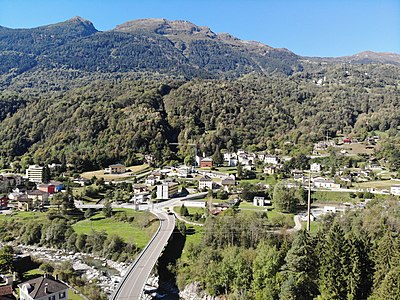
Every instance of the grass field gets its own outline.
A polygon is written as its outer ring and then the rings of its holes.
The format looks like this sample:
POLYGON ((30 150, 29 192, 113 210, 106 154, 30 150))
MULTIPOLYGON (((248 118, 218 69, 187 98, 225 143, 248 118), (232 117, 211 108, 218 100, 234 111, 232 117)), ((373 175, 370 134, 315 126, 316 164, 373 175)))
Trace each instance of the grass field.
POLYGON ((275 224, 279 224, 282 226, 286 225, 290 227, 294 227, 295 226, 294 219, 294 214, 290 213, 281 213, 274 210, 272 210, 267 212, 268 219, 271 223, 275 224))
POLYGON ((131 170, 130 172, 127 172, 123 174, 104 174, 104 169, 95 171, 85 172, 80 175, 85 178, 90 179, 94 176, 98 178, 102 177, 106 180, 124 180, 133 176, 136 174, 141 173, 150 168, 148 164, 144 164, 142 165, 132 166, 125 168, 131 170))
POLYGON ((386 189, 390 190, 390 187, 393 185, 400 185, 400 181, 392 180, 382 180, 378 181, 371 181, 359 183, 357 183, 353 184, 357 187, 362 188, 371 188, 382 189, 386 189))
MULTIPOLYGON (((190 215, 194 215, 196 212, 201 214, 205 212, 205 208, 199 207, 185 207, 187 208, 190 215)), ((180 214, 180 208, 181 208, 180 206, 176 206, 175 208, 174 206, 174 211, 179 214, 180 214)))
POLYGON ((214 170, 216 171, 227 174, 235 174, 237 172, 237 168, 235 167, 218 167, 214 170))
POLYGON ((201 244, 203 237, 203 227, 201 226, 187 225, 186 238, 184 249, 183 248, 181 259, 186 261, 187 257, 187 251, 185 251, 190 243, 191 244, 197 245, 201 244))
POLYGON ((253 203, 244 201, 242 201, 239 206, 240 209, 245 210, 249 210, 262 211, 266 211, 267 209, 267 207, 254 206, 253 203))
POLYGON ((48 219, 47 218, 47 212, 31 212, 19 211, 15 211, 11 213, 13 214, 0 214, 0 220, 7 220, 22 221, 26 222, 27 221, 34 220, 39 222, 43 222, 48 219))
MULTIPOLYGON (((151 238, 159 226, 159 221, 153 223, 147 228, 141 229, 138 223, 145 218, 147 218, 149 213, 145 212, 136 212, 130 209, 118 209, 113 212, 125 212, 129 218, 129 216, 133 216, 135 220, 132 224, 127 222, 120 222, 113 218, 104 218, 103 214, 99 213, 88 219, 78 222, 71 227, 79 234, 90 234, 91 230, 104 231, 109 235, 118 235, 126 242, 134 244, 138 247, 144 248, 151 238)), ((151 218, 156 218, 151 215, 150 215, 151 218)))
POLYGON ((347 202, 352 202, 356 201, 356 199, 350 197, 350 193, 348 192, 342 192, 322 191, 315 191, 317 192, 313 192, 311 198, 312 196, 313 201, 322 202, 338 202, 342 203, 347 202))
POLYGON ((342 150, 346 150, 348 154, 352 155, 365 154, 373 154, 374 150, 374 147, 370 145, 368 145, 357 143, 353 143, 351 144, 345 144, 338 147, 337 149, 342 150))
POLYGON ((45 273, 38 268, 34 268, 36 269, 32 269, 23 273, 23 281, 26 281, 31 279, 34 278, 42 276, 45 273))

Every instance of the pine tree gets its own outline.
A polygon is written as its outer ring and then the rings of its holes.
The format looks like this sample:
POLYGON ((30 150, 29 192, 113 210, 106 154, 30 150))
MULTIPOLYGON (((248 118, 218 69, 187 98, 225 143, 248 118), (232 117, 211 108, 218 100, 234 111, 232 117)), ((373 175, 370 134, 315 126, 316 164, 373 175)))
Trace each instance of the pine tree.
POLYGON ((189 216, 189 213, 187 208, 183 203, 180 209, 180 214, 181 216, 185 216, 185 217, 189 216))
POLYGON ((388 230, 384 236, 383 236, 379 242, 378 247, 376 251, 374 259, 375 263, 374 284, 374 289, 378 288, 381 283, 384 279, 388 272, 394 267, 399 266, 400 262, 399 261, 399 254, 400 250, 398 241, 393 237, 393 233, 388 230))
POLYGON ((283 263, 283 257, 282 252, 284 251, 279 251, 275 246, 271 246, 265 243, 266 242, 261 242, 257 248, 257 256, 253 262, 253 277, 252 288, 254 292, 255 290, 257 300, 266 299, 277 299, 278 297, 280 287, 279 286, 279 270, 283 263))
POLYGON ((373 272, 372 263, 369 257, 370 249, 369 244, 365 241, 357 237, 352 236, 349 240, 349 263, 348 286, 348 299, 366 299, 369 295, 371 291, 372 283, 372 276, 373 272))
POLYGON ((216 148, 216 149, 212 157, 213 161, 213 163, 217 166, 223 164, 223 157, 220 150, 218 144, 216 148))
POLYGON ((106 200, 104 204, 104 206, 102 210, 104 215, 106 218, 110 218, 112 215, 112 208, 111 203, 110 201, 106 200))
POLYGON ((337 223, 334 223, 327 234, 323 248, 323 256, 321 260, 320 273, 320 291, 323 299, 347 299, 347 294, 349 257, 349 246, 342 229, 337 223))
POLYGON ((378 300, 382 299, 389 300, 396 300, 400 299, 400 268, 398 265, 398 267, 391 269, 386 275, 380 285, 374 292, 374 294, 368 299, 373 300, 378 300))
POLYGON ((42 180, 45 184, 46 183, 50 182, 51 176, 50 170, 48 166, 47 165, 43 168, 42 175, 42 180))
POLYGON ((315 253, 312 239, 306 230, 302 230, 296 237, 292 245, 285 258, 285 263, 282 273, 286 279, 282 285, 280 299, 312 299, 318 295, 317 276, 318 273, 315 253))

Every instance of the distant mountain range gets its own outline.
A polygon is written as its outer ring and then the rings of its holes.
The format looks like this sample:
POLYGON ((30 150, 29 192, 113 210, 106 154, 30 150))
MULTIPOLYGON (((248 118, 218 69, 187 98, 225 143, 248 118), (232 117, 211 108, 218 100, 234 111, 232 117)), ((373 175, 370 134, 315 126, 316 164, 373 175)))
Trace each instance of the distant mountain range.
POLYGON ((227 33, 217 34, 207 27, 201 27, 187 21, 171 21, 164 19, 145 19, 130 21, 117 26, 114 30, 99 32, 91 22, 80 17, 75 17, 64 22, 30 29, 13 29, 0 27, 0 74, 9 75, 17 75, 32 69, 69 68, 78 70, 111 72, 120 71, 154 71, 183 76, 187 78, 198 77, 206 78, 227 77, 236 77, 243 74, 255 72, 267 74, 278 73, 289 75, 303 68, 304 61, 314 61, 360 63, 377 63, 400 64, 400 54, 364 52, 349 57, 329 58, 303 58, 286 49, 278 49, 258 42, 241 40, 227 33))

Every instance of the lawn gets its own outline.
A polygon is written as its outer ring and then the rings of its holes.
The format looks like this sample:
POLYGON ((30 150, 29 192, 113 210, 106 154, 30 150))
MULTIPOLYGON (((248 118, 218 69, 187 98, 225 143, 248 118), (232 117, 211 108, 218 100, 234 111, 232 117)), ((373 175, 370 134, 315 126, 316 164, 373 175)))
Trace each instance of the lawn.
POLYGON ((133 223, 124 222, 118 221, 114 218, 105 218, 101 212, 88 219, 78 222, 71 227, 79 234, 90 234, 92 230, 100 231, 104 231, 109 235, 118 235, 126 242, 134 244, 138 247, 143 248, 145 247, 159 226, 159 221, 154 222, 148 227, 141 229, 147 218, 156 219, 153 215, 147 212, 137 212, 131 209, 119 209, 113 211, 121 213, 125 212, 128 217, 133 215, 134 219, 133 223))
POLYGON ((198 245, 202 243, 203 235, 203 226, 186 225, 187 230, 186 231, 186 239, 184 248, 182 252, 181 259, 183 260, 187 259, 187 255, 186 257, 187 251, 184 250, 186 250, 189 244, 198 245))
POLYGON ((267 212, 268 220, 273 224, 279 224, 283 226, 286 225, 289 227, 293 227, 295 226, 294 219, 294 214, 290 213, 284 213, 278 212, 274 210, 271 210, 267 212))
POLYGON ((137 174, 143 173, 144 171, 148 169, 150 170, 150 168, 148 164, 144 164, 142 165, 132 166, 125 168, 131 170, 130 172, 127 172, 123 174, 104 174, 104 169, 95 171, 85 172, 80 175, 85 178, 90 179, 94 176, 98 178, 102 177, 106 180, 124 180, 133 176, 137 174))
POLYGON ((266 180, 263 180, 255 178, 256 179, 242 179, 238 182, 241 183, 257 184, 260 183, 266 183, 266 180))
POLYGON ((38 268, 34 268, 36 269, 32 269, 23 273, 23 279, 21 280, 25 281, 42 276, 45 273, 38 268))
POLYGON ((253 203, 245 201, 242 201, 239 206, 240 209, 245 210, 250 210, 261 211, 265 211, 269 208, 268 207, 256 206, 253 205, 253 203))
POLYGON ((322 191, 317 191, 312 193, 312 197, 313 201, 322 202, 338 202, 343 203, 348 202, 352 202, 356 201, 355 198, 351 198, 350 196, 350 192, 342 192, 322 191))
POLYGON ((227 174, 235 174, 237 171, 237 167, 218 167, 214 170, 216 171, 227 174))
MULTIPOLYGON (((199 207, 185 207, 187 208, 190 215, 194 215, 197 211, 197 213, 201 214, 205 212, 205 208, 199 207)), ((180 212, 181 206, 176 206, 175 208, 174 206, 174 211, 179 214, 180 214, 180 212)))

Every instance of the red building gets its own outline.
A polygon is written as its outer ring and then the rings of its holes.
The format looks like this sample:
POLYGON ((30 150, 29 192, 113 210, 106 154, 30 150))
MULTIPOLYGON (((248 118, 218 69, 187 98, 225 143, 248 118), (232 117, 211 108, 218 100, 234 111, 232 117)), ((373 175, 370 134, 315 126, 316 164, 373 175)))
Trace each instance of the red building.
POLYGON ((8 197, 3 197, 1 198, 0 199, 0 209, 3 209, 8 207, 9 200, 8 197))
POLYGON ((213 167, 213 162, 212 158, 207 157, 203 159, 200 162, 200 168, 209 168, 213 167))
POLYGON ((51 184, 41 184, 39 185, 38 186, 38 190, 49 193, 50 194, 56 193, 55 192, 55 185, 51 184))

